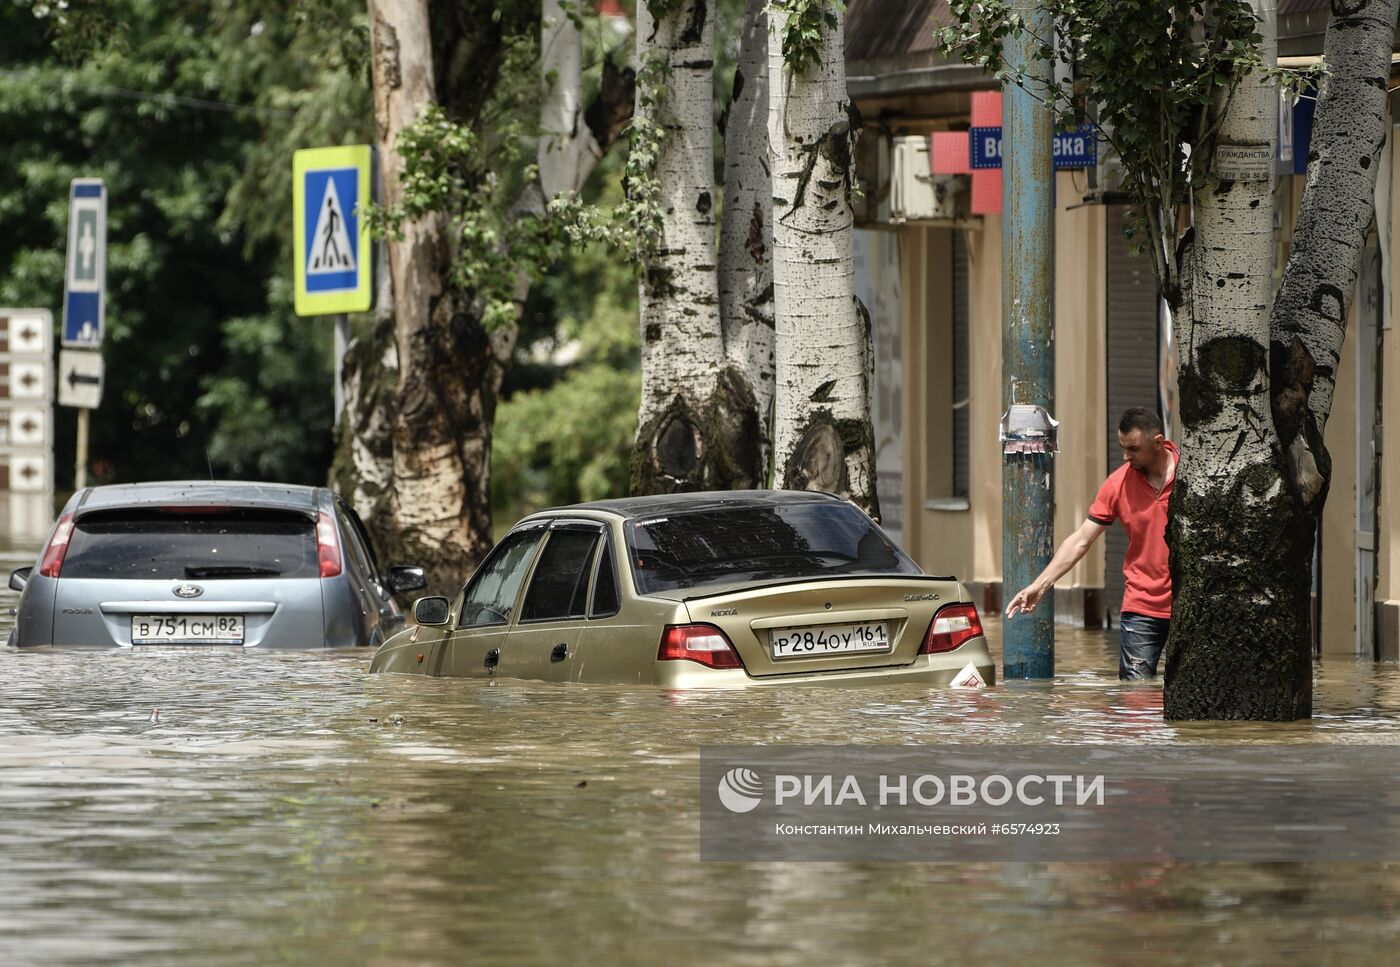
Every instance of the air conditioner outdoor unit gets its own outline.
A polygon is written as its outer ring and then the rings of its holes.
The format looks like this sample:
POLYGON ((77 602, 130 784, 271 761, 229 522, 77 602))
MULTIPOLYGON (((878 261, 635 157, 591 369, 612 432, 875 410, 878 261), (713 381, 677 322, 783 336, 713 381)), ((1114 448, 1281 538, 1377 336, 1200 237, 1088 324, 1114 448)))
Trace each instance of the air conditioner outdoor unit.
POLYGON ((960 188, 959 175, 934 175, 930 172, 929 139, 925 136, 900 136, 892 139, 892 158, 890 218, 892 222, 944 219, 956 218, 955 203, 960 188))

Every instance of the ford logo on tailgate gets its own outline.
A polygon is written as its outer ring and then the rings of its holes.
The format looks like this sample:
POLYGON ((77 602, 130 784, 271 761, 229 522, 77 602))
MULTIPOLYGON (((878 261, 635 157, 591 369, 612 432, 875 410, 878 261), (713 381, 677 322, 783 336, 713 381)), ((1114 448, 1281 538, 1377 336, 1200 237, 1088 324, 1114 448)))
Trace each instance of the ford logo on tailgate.
POLYGON ((203 588, 192 584, 184 584, 174 588, 174 594, 182 598, 195 598, 203 594, 203 588))

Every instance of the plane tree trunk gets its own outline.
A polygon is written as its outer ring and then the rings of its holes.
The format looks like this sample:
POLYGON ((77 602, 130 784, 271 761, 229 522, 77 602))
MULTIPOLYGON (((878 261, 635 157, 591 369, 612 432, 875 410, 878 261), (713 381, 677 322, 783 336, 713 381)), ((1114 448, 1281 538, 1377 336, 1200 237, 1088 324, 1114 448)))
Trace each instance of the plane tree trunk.
POLYGON ((713 8, 709 0, 637 3, 638 80, 633 151, 655 150, 651 173, 628 184, 634 203, 656 206, 660 232, 654 243, 644 246, 639 294, 642 382, 637 434, 631 461, 631 488, 634 493, 663 493, 715 487, 715 436, 711 430, 724 352, 719 313, 713 149, 713 8), (649 199, 637 193, 645 184, 655 195, 649 199))
MULTIPOLYGON (((385 241, 388 267, 381 275, 379 304, 372 333, 351 345, 342 377, 347 395, 331 480, 364 518, 385 558, 424 565, 435 590, 452 593, 492 545, 489 462, 496 398, 516 343, 515 325, 487 330, 481 298, 447 285, 454 257, 450 212, 437 212, 403 225, 402 236, 385 241)), ((491 18, 489 4, 430 5, 424 0, 370 0, 377 135, 387 208, 402 201, 403 160, 395 148, 400 134, 439 99, 453 116, 470 122, 478 115, 500 72, 503 24, 491 18)), ((559 16, 559 3, 545 0, 542 38, 552 70, 563 64, 542 95, 541 175, 524 186, 513 210, 540 215, 552 193, 581 185, 631 117, 632 73, 605 66, 601 91, 586 110, 580 110, 579 35, 571 21, 559 16)), ((513 288, 517 309, 523 305, 531 279, 522 273, 513 288)))
MULTIPOLYGON (((1272 82, 1256 70, 1213 107, 1222 112, 1210 181, 1194 193, 1194 233, 1182 251, 1183 303, 1175 313, 1183 439, 1170 516, 1169 539, 1175 593, 1172 630, 1167 647, 1168 717, 1199 717, 1190 710, 1229 695, 1240 717, 1286 719, 1308 714, 1311 682, 1307 653, 1276 645, 1297 639, 1296 609, 1289 606, 1296 578, 1281 571, 1276 552, 1301 532, 1283 483, 1277 436, 1270 411, 1268 352, 1274 174, 1278 96, 1272 82), (1250 172, 1240 158, 1256 159, 1250 172)), ((1275 21, 1271 10, 1256 2, 1266 65, 1276 60, 1275 21)))
POLYGON ((729 385, 724 397, 736 405, 724 423, 731 428, 729 449, 736 469, 734 487, 766 486, 771 461, 774 382, 773 276, 769 239, 772 223, 772 186, 768 164, 767 3, 763 0, 748 0, 730 101, 720 121, 724 142, 724 185, 719 257, 719 297, 726 369, 720 378, 729 385))
MULTIPOLYGON (((1182 466, 1173 495, 1168 531, 1175 598, 1166 658, 1165 714, 1168 719, 1290 720, 1311 715, 1312 687, 1310 600, 1314 539, 1330 477, 1330 462, 1322 440, 1364 238, 1373 217, 1375 178, 1388 123, 1385 102, 1398 0, 1335 0, 1324 50, 1331 73, 1323 82, 1313 133, 1307 183, 1280 294, 1268 310, 1271 201, 1267 183, 1227 178, 1229 166, 1217 150, 1215 172, 1221 179, 1196 194, 1195 233, 1182 252, 1183 299, 1177 318, 1183 429, 1182 466)), ((1244 79, 1219 134, 1221 148, 1272 146, 1274 122, 1264 116, 1277 100, 1272 87, 1244 79)), ((1272 1, 1255 4, 1264 17, 1266 43, 1273 43, 1272 1)))
MULTIPOLYGON (((479 325, 474 329, 459 297, 444 286, 452 255, 446 215, 436 212, 403 225, 402 236, 386 243, 394 318, 392 347, 395 381, 386 423, 390 445, 390 480, 375 511, 388 518, 388 555, 424 565, 440 589, 460 579, 460 562, 476 560, 489 546, 489 504, 482 493, 486 476, 484 447, 472 445, 483 417, 476 390, 494 360, 479 325)), ((377 143, 383 175, 383 202, 390 207, 402 203, 403 160, 395 148, 400 134, 437 100, 429 10, 427 0, 370 0, 377 143)), ((359 378, 371 377, 369 369, 360 369, 359 378)))
POLYGON ((835 9, 821 27, 821 42, 817 62, 795 71, 788 64, 782 42, 790 9, 772 4, 769 9, 769 146, 772 165, 774 316, 776 342, 774 461, 778 487, 828 491, 846 496, 874 516, 879 516, 870 403, 872 356, 869 316, 853 292, 853 213, 849 198, 853 183, 853 150, 860 117, 847 96, 843 48, 844 17, 835 9))

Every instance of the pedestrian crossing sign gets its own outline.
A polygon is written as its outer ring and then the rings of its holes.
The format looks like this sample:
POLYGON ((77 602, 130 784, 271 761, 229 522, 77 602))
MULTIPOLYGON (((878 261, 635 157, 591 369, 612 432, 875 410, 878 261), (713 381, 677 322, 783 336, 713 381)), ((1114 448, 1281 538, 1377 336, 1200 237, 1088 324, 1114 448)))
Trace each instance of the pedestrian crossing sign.
POLYGON ((371 305, 371 266, 369 236, 363 211, 371 197, 371 148, 366 145, 297 150, 293 158, 294 248, 295 269, 295 312, 305 316, 367 311, 371 305))

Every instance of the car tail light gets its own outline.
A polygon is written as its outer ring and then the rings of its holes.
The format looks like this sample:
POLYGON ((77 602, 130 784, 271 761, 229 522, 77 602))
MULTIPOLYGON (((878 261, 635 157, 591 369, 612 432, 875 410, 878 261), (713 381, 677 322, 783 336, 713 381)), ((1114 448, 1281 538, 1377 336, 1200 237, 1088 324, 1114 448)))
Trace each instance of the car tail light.
POLYGON ((938 611, 930 625, 918 654, 934 654, 953 651, 967 641, 984 633, 975 604, 970 603, 953 603, 945 606, 938 611))
POLYGON ((690 660, 715 669, 729 669, 742 668, 743 664, 728 638, 717 628, 708 625, 692 624, 667 626, 663 632, 658 653, 658 660, 690 660))
POLYGON ((323 510, 318 516, 316 530, 320 576, 324 578, 337 576, 342 573, 342 558, 338 530, 334 518, 323 510))
POLYGON ((59 578, 74 527, 74 514, 68 513, 61 516, 56 525, 43 554, 39 569, 41 575, 53 578, 59 578))

